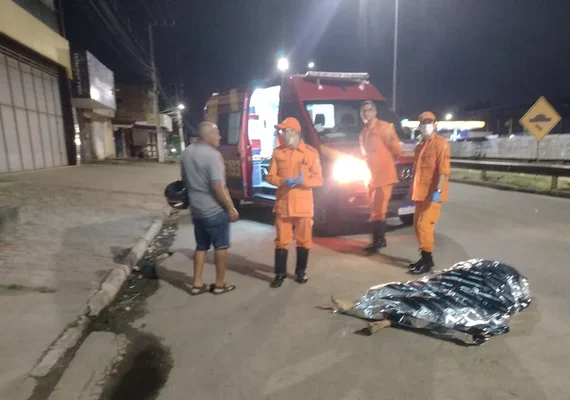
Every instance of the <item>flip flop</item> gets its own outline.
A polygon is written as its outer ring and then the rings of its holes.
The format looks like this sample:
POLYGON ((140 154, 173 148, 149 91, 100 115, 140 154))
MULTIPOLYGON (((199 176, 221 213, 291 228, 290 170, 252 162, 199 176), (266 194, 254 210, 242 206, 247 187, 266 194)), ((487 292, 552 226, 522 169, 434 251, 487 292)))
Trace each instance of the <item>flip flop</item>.
POLYGON ((192 287, 190 293, 193 296, 195 296, 206 293, 206 292, 210 291, 210 288, 205 284, 204 284, 200 287, 192 287))
POLYGON ((236 289, 236 285, 230 285, 224 284, 223 286, 219 287, 214 284, 212 284, 210 288, 211 292, 215 295, 220 295, 228 293, 236 289))

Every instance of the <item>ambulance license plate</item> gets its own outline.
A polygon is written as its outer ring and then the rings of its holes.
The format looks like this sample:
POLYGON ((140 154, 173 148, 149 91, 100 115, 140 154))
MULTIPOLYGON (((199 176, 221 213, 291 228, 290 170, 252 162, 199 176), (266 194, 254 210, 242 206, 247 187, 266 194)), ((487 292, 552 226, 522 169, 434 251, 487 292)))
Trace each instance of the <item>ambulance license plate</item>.
POLYGON ((398 214, 399 216, 406 215, 414 214, 415 212, 415 206, 411 205, 413 206, 402 207, 398 209, 398 214))

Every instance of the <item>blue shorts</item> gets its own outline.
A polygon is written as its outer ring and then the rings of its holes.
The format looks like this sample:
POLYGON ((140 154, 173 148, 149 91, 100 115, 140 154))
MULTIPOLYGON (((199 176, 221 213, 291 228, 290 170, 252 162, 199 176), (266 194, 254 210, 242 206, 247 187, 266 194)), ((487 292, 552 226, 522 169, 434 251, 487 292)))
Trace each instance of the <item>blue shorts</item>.
POLYGON ((230 246, 230 224, 228 216, 226 212, 221 212, 205 218, 193 218, 195 238, 197 244, 196 251, 208 251, 213 244, 215 250, 228 249, 230 246))

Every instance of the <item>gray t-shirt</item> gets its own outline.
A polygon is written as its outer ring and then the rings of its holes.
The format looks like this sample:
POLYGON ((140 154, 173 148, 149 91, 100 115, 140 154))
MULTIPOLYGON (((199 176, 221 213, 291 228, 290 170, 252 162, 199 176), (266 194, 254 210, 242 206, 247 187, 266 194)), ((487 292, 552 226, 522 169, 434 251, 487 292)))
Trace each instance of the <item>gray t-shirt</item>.
POLYGON ((224 211, 224 207, 219 203, 211 186, 211 183, 216 181, 225 182, 225 167, 223 158, 220 152, 213 147, 206 143, 200 142, 196 142, 185 149, 182 154, 181 159, 181 171, 182 179, 186 186, 188 194, 190 210, 194 218, 203 218, 211 216, 224 211))

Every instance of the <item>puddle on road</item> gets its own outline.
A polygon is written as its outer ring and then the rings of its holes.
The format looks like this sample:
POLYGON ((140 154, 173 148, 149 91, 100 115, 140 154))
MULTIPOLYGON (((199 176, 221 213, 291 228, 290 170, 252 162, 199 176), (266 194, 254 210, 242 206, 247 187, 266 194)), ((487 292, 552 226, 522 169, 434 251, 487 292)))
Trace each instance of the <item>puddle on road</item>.
POLYGON ((106 381, 104 392, 99 400, 152 400, 156 399, 167 380, 173 364, 170 349, 162 344, 160 339, 141 330, 133 328, 131 323, 140 318, 146 313, 145 305, 146 299, 155 293, 158 289, 159 284, 156 272, 156 264, 170 255, 169 251, 174 241, 178 227, 175 218, 171 218, 163 227, 156 239, 150 244, 148 252, 138 266, 139 271, 135 272, 128 278, 116 299, 92 324, 92 331, 106 331, 126 335, 129 341, 125 356, 121 362, 113 368, 113 372, 106 381))
POLYGON ((124 372, 122 379, 115 386, 108 398, 110 400, 150 400, 155 399, 166 382, 172 365, 170 354, 168 350, 156 343, 147 343, 130 361, 130 365, 128 371, 124 372))

